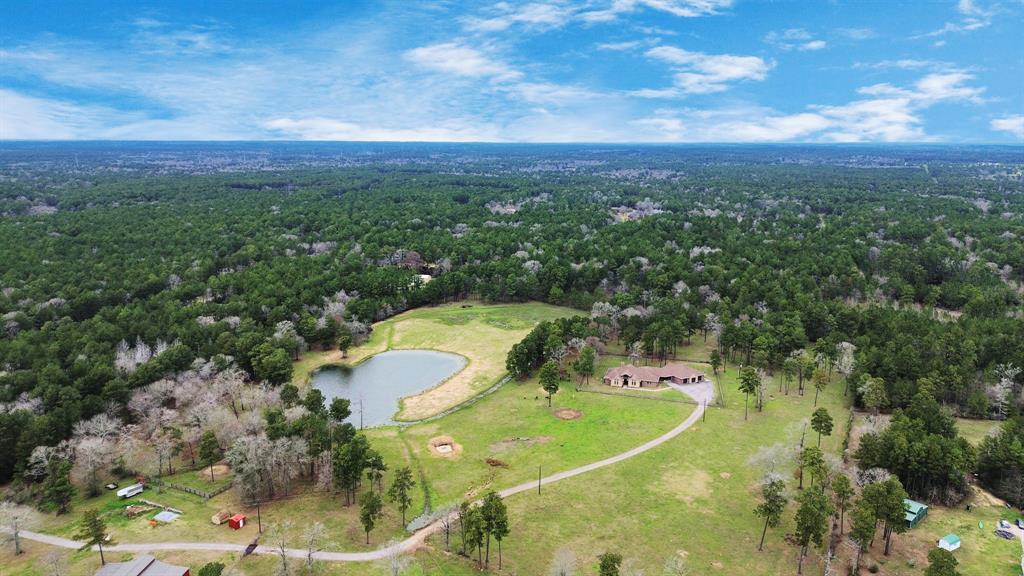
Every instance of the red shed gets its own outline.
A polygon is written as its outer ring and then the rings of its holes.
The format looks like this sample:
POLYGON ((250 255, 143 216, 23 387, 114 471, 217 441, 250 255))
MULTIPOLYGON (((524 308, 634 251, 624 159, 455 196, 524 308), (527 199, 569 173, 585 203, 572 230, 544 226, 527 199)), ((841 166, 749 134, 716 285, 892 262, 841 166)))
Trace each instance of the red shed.
POLYGON ((231 528, 236 530, 244 527, 247 518, 244 514, 239 513, 232 516, 228 519, 228 523, 231 528))

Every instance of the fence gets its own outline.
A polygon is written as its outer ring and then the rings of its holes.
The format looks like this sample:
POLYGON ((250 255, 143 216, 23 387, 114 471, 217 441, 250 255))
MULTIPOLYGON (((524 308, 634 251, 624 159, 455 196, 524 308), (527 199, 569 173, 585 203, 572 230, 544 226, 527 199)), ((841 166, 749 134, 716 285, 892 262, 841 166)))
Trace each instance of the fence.
POLYGON ((147 478, 146 483, 176 490, 192 494, 203 498, 204 502, 230 489, 233 485, 233 481, 231 481, 209 492, 163 480, 155 477, 153 478, 147 478))

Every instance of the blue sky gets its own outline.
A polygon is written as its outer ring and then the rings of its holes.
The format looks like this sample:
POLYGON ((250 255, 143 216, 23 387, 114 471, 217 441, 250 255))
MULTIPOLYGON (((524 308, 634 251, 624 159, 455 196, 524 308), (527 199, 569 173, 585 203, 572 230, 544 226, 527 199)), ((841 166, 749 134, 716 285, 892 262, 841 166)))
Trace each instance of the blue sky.
POLYGON ((563 142, 1024 142, 1024 4, 1021 0, 845 1, 649 0, 426 1, 325 2, 269 0, 248 3, 181 0, 166 2, 11 0, 6 2, 0 32, 0 139, 236 139, 563 142))

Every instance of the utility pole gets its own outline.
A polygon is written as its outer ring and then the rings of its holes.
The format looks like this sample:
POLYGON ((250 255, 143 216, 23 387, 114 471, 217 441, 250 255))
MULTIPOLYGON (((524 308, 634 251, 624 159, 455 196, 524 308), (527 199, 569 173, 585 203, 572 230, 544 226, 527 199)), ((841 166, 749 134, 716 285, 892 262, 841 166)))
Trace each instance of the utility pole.
POLYGON ((541 472, 541 465, 538 465, 538 485, 537 490, 538 496, 541 492, 541 481, 542 477, 541 472))
POLYGON ((262 527, 260 509, 260 503, 258 500, 256 504, 257 509, 258 529, 259 533, 262 534, 262 527))
POLYGON ((707 409, 708 405, 707 400, 705 397, 704 404, 704 410, 702 416, 702 422, 706 422, 707 409))

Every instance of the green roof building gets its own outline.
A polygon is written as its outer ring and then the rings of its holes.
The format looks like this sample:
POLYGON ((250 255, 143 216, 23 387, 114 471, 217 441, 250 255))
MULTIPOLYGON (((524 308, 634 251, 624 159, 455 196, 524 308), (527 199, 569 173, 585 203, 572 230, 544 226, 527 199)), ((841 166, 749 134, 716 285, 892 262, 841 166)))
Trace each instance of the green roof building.
POLYGON ((905 511, 905 517, 906 527, 909 529, 916 527, 927 515, 928 510, 928 506, 922 503, 908 499, 904 499, 903 503, 905 511))
POLYGON ((960 537, 954 534, 947 534, 938 541, 937 546, 940 548, 947 550, 951 552, 957 550, 961 545, 961 541, 960 537))

